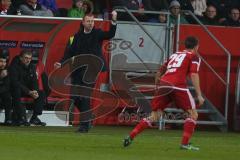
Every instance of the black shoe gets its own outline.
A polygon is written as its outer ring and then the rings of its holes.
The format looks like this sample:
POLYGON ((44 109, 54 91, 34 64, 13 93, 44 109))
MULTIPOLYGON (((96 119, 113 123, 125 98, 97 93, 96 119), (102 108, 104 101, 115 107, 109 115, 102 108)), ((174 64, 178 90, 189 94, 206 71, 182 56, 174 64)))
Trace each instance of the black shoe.
POLYGON ((5 120, 4 125, 7 126, 12 126, 13 125, 13 121, 11 120, 5 120))
POLYGON ((18 126, 30 126, 30 123, 24 120, 19 120, 21 121, 18 121, 14 123, 13 124, 13 125, 18 126))
POLYGON ((127 136, 123 141, 123 146, 125 147, 129 146, 132 142, 133 140, 129 137, 131 136, 127 136))
POLYGON ((34 118, 31 118, 29 122, 30 122, 31 126, 46 126, 46 123, 41 121, 38 117, 34 118))
POLYGON ((88 133, 89 129, 85 127, 80 126, 78 130, 75 132, 80 133, 88 133))

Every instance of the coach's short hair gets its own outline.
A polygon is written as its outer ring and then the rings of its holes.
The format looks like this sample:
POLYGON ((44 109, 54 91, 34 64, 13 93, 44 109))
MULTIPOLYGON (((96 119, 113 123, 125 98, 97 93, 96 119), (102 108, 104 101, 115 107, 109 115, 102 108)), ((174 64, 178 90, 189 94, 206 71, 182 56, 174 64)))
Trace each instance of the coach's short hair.
POLYGON ((86 17, 94 17, 94 14, 90 13, 86 14, 85 14, 83 18, 84 21, 86 17))
POLYGON ((185 48, 188 49, 192 49, 198 45, 199 41, 196 37, 192 36, 190 36, 186 38, 185 41, 185 48))

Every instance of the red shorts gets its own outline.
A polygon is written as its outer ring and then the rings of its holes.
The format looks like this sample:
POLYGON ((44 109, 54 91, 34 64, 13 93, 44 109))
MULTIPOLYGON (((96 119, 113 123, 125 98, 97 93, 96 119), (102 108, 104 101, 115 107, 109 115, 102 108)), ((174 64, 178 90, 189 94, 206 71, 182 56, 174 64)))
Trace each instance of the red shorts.
POLYGON ((186 111, 187 110, 191 109, 195 109, 196 107, 195 102, 189 90, 189 89, 184 88, 180 88, 174 87, 174 88, 170 90, 167 94, 161 95, 155 95, 151 102, 152 110, 155 111, 160 110, 158 109, 163 110, 169 106, 169 104, 173 102, 176 106, 178 108, 180 108, 186 111))

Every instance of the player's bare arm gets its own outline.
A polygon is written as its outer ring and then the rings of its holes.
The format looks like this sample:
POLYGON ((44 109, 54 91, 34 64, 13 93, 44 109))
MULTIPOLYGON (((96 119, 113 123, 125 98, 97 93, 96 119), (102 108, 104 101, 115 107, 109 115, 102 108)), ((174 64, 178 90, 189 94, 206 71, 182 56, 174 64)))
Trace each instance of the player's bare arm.
POLYGON ((157 87, 157 84, 161 78, 162 74, 163 76, 164 74, 165 73, 167 69, 165 63, 164 66, 163 64, 157 73, 156 72, 155 79, 155 84, 157 87))
POLYGON ((200 82, 198 73, 192 73, 191 75, 191 79, 196 92, 200 107, 204 102, 205 101, 204 98, 202 96, 200 86, 200 82))

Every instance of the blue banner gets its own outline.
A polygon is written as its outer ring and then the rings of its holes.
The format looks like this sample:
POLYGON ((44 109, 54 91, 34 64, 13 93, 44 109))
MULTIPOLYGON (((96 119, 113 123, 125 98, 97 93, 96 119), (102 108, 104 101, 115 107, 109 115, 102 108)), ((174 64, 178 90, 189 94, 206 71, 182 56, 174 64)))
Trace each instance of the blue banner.
POLYGON ((0 40, 0 48, 16 48, 18 43, 17 41, 5 40, 0 40))
POLYGON ((20 47, 23 48, 27 48, 40 49, 45 47, 45 42, 40 42, 26 41, 22 41, 20 47))

